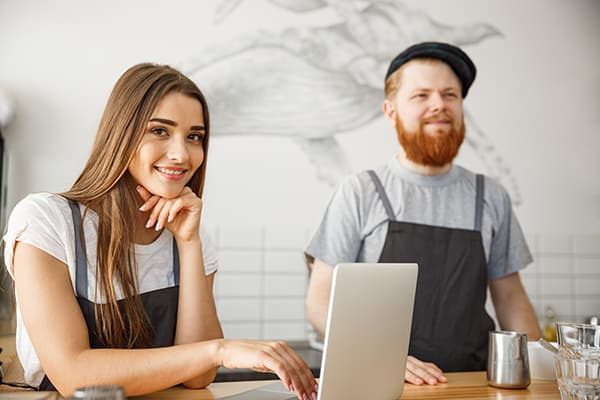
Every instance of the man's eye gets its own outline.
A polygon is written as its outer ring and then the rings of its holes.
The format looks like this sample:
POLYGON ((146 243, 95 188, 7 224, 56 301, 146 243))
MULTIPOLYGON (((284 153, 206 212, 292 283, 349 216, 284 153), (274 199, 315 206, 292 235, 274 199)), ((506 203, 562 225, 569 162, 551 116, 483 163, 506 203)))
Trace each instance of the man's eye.
POLYGON ((414 97, 412 98, 417 99, 424 99, 426 98, 426 94, 422 93, 418 93, 412 96, 414 97))

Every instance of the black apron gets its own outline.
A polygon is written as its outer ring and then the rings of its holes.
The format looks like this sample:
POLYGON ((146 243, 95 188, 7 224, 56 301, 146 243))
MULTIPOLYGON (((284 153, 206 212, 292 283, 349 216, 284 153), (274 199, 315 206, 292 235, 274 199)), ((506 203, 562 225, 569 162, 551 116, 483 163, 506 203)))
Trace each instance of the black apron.
MULTIPOLYGON (((178 305, 179 281, 179 258, 175 239, 173 238, 173 267, 174 286, 147 292, 140 295, 142 303, 150 323, 150 330, 151 342, 149 347, 165 347, 174 345, 178 305)), ((81 216, 78 203, 68 200, 73 218, 74 232, 76 251, 76 297, 86 322, 89 334, 90 348, 106 348, 99 338, 95 323, 95 314, 94 303, 88 299, 87 258, 83 245, 84 235, 82 228, 81 216)), ((45 374, 38 390, 57 390, 45 374)), ((122 300, 117 303, 122 305, 122 300)))
POLYGON ((433 362, 445 372, 486 370, 487 364, 488 332, 495 329, 494 323, 485 310, 487 290, 487 264, 480 231, 483 213, 484 180, 482 175, 476 175, 476 204, 474 230, 451 228, 396 221, 390 202, 380 181, 374 171, 368 171, 388 216, 388 231, 379 261, 383 263, 418 263, 419 267, 409 350, 409 354, 424 362, 433 362))

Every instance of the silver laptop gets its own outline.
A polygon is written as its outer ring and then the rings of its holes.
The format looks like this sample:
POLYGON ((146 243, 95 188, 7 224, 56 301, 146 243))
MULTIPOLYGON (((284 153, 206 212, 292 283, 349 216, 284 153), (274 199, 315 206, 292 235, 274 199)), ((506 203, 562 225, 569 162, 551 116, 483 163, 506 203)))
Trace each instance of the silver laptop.
MULTIPOLYGON (((418 268, 416 264, 368 263, 338 264, 334 271, 325 337, 318 396, 318 400, 387 399, 399 399, 403 389, 418 268)), ((229 400, 273 400, 296 399, 295 395, 287 390, 280 382, 225 398, 229 400)))

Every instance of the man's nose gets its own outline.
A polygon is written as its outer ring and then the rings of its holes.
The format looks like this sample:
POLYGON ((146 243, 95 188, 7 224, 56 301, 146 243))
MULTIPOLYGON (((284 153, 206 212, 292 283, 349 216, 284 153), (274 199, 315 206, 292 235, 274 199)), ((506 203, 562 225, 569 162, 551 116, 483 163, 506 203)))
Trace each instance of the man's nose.
POLYGON ((438 92, 433 92, 430 97, 429 102, 430 100, 430 109, 433 111, 440 111, 444 109, 445 109, 445 103, 442 94, 438 92))

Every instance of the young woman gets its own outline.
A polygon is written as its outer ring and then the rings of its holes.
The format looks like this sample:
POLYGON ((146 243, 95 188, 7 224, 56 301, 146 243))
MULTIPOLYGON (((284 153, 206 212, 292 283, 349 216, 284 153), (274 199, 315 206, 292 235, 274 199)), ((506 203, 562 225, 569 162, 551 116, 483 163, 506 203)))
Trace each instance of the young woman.
POLYGON ((299 398, 315 398, 316 382, 304 361, 284 342, 224 341, 213 298, 213 283, 216 270, 215 250, 201 223, 202 198, 209 138, 209 115, 205 98, 193 82, 171 67, 141 63, 127 70, 115 85, 104 112, 90 157, 71 189, 61 194, 44 193, 29 195, 13 209, 5 237, 5 262, 15 282, 17 305, 17 350, 25 371, 25 382, 41 389, 56 389, 66 396, 79 386, 115 383, 124 387, 127 395, 140 395, 182 383, 189 388, 201 388, 211 383, 219 366, 275 372, 299 398))

